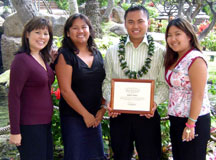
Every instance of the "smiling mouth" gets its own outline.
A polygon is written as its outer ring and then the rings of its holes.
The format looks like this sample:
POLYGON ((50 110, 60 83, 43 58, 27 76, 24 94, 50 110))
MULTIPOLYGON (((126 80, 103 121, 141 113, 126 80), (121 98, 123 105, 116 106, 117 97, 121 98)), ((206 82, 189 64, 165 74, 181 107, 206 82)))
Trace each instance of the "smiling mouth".
POLYGON ((136 31, 138 30, 134 31, 131 31, 136 34, 136 33, 140 33, 140 31, 136 31))
POLYGON ((174 47, 179 46, 179 44, 177 43, 171 45, 174 47))
POLYGON ((76 37, 78 38, 84 38, 84 35, 80 35, 78 36, 76 37))

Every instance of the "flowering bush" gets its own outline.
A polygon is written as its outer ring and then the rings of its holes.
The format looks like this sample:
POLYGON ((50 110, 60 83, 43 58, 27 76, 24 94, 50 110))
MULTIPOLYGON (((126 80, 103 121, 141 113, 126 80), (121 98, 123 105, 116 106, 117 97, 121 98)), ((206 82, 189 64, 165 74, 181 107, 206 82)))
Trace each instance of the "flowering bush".
POLYGON ((198 27, 198 34, 199 34, 209 26, 210 22, 207 20, 203 21, 198 27))
POLYGON ((153 7, 155 6, 153 2, 150 2, 148 5, 148 6, 153 7))
POLYGON ((53 84, 52 85, 51 90, 51 94, 53 102, 54 107, 55 106, 59 106, 60 94, 60 90, 58 86, 57 78, 55 78, 55 80, 53 84))
POLYGON ((59 100, 60 98, 60 89, 58 87, 55 91, 54 88, 51 89, 51 94, 54 95, 55 95, 56 100, 59 100))
POLYGON ((59 106, 60 94, 60 89, 59 89, 57 80, 56 78, 52 86, 51 90, 51 94, 53 102, 54 107, 55 106, 52 119, 52 132, 53 136, 54 152, 54 157, 56 157, 56 159, 62 159, 63 155, 63 146, 61 133, 60 124, 59 110, 55 107, 59 106))

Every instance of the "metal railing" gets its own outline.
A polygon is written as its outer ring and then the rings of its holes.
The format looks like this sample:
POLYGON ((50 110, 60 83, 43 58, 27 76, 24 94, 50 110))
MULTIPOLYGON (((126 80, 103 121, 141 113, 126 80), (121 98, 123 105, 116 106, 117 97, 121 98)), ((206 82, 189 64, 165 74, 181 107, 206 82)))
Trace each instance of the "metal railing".
POLYGON ((41 8, 40 3, 42 2, 43 3, 45 7, 48 12, 48 13, 52 14, 53 13, 51 8, 50 3, 52 1, 48 2, 47 0, 32 0, 32 2, 35 6, 39 13, 40 9, 40 6, 41 8))
MULTIPOLYGON (((2 135, 7 134, 10 128, 10 125, 3 127, 0 128, 0 135, 2 135)), ((216 137, 213 136, 214 133, 216 133, 216 128, 215 130, 211 132, 211 139, 216 142, 216 137)), ((161 117, 161 121, 165 121, 169 119, 169 117, 167 116, 165 117, 161 117)), ((102 118, 105 120, 109 120, 109 117, 105 116, 102 118)), ((58 110, 60 108, 57 106, 53 106, 53 108, 58 110)))

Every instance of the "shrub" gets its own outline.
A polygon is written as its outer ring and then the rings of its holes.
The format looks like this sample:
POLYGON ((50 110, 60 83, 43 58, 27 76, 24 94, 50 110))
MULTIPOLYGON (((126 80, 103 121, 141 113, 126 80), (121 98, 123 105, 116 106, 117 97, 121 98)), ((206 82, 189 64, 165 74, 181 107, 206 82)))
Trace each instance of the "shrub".
POLYGON ((216 51, 216 33, 213 31, 209 33, 207 37, 206 37, 201 41, 201 45, 207 50, 214 51, 216 51))

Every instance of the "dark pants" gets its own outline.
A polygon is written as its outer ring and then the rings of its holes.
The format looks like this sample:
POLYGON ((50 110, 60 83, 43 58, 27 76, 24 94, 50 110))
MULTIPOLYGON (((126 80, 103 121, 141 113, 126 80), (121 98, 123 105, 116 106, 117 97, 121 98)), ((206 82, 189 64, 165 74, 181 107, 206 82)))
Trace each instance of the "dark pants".
POLYGON ((201 116, 198 119, 196 123, 195 132, 198 136, 190 142, 182 141, 182 136, 183 130, 185 127, 185 123, 187 122, 187 118, 182 118, 178 117, 170 116, 170 120, 171 124, 170 128, 170 132, 172 147, 173 156, 174 160, 205 160, 206 158, 206 150, 208 141, 210 137, 210 116, 208 113, 207 115, 201 116))
POLYGON ((20 153, 20 156, 21 160, 53 160, 53 144, 51 130, 51 124, 44 124, 40 125, 21 125, 20 127, 22 139, 21 142, 21 146, 17 147, 20 153))
POLYGON ((63 140, 64 148, 64 160, 103 160, 105 159, 104 154, 103 143, 102 136, 101 125, 95 128, 89 127, 91 128, 87 128, 82 117, 61 116, 61 127, 63 140))
POLYGON ((114 159, 117 160, 131 160, 132 155, 134 150, 134 141, 135 143, 136 149, 138 153, 139 159, 140 160, 160 160, 161 154, 161 142, 160 121, 160 117, 157 111, 156 110, 154 117, 149 119, 146 118, 146 117, 133 114, 122 114, 115 118, 111 118, 110 121, 111 144, 114 154, 114 159))

